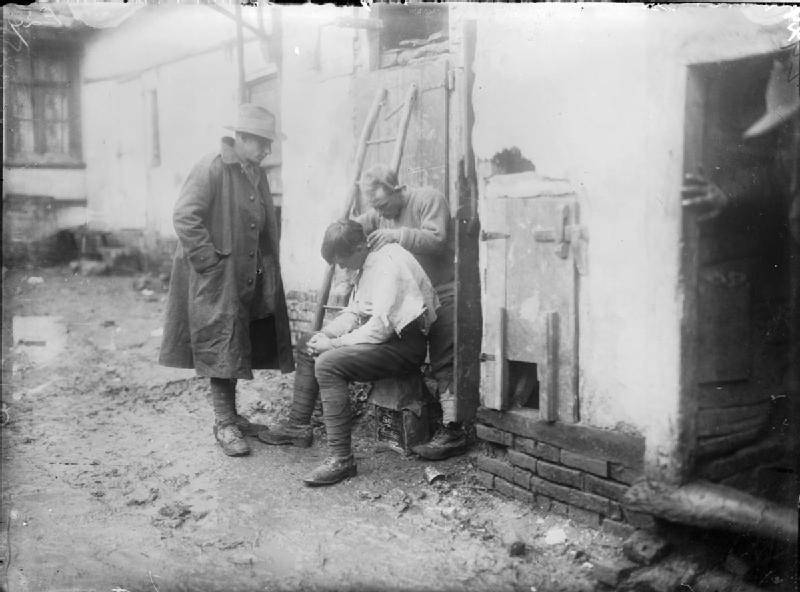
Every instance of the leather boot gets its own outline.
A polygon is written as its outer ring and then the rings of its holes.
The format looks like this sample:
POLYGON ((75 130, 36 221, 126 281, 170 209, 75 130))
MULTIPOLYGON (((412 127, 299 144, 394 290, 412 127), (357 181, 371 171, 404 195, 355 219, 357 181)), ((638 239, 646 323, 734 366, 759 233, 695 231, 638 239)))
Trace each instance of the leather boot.
POLYGON ((313 436, 312 430, 310 425, 300 425, 296 424, 290 420, 283 420, 269 427, 264 427, 258 432, 257 436, 259 440, 267 444, 276 445, 291 445, 304 448, 308 447, 312 444, 313 436))
POLYGON ((303 480, 305 484, 310 487, 333 485, 349 477, 354 477, 357 473, 357 467, 352 455, 344 458, 329 457, 319 466, 315 469, 303 480))
POLYGON ((215 424, 213 430, 215 438, 221 447, 224 453, 229 456, 244 456, 250 454, 250 448, 241 432, 235 423, 230 423, 226 424, 215 424))
POLYGON ((306 354, 298 353, 296 360, 296 366, 293 391, 292 403, 289 418, 293 424, 298 426, 309 425, 319 393, 319 388, 314 371, 314 360, 306 354))

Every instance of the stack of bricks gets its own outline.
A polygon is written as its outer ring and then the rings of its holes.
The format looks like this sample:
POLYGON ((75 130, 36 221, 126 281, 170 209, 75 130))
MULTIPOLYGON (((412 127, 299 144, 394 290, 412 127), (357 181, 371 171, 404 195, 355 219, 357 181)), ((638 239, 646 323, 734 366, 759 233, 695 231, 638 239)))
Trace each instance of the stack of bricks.
POLYGON ((298 340, 303 334, 312 330, 313 323, 316 312, 316 306, 317 296, 315 291, 309 291, 305 292, 292 290, 287 292, 286 296, 288 313, 293 344, 296 344, 298 340))
POLYGON ((539 420, 537 410, 524 409, 501 412, 480 408, 476 428, 478 438, 488 444, 488 453, 477 457, 478 477, 484 486, 547 511, 567 516, 581 523, 624 537, 637 528, 653 528, 656 524, 651 516, 628 510, 622 501, 628 488, 642 473, 645 440, 641 437, 574 424, 550 423, 539 420))

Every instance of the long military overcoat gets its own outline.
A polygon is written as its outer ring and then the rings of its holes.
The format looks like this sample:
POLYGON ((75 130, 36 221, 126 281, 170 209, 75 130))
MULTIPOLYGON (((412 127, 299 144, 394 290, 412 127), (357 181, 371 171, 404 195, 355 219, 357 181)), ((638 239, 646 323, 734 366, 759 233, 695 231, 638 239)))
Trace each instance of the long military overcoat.
POLYGON ((273 368, 290 373, 294 366, 288 315, 279 264, 279 245, 276 215, 266 176, 261 168, 246 169, 235 153, 231 138, 224 138, 219 153, 206 156, 192 170, 182 189, 174 211, 173 221, 179 243, 174 256, 159 363, 169 367, 194 368, 199 376, 252 379, 252 369, 273 368), (261 278, 257 276, 260 251, 263 271, 261 278))

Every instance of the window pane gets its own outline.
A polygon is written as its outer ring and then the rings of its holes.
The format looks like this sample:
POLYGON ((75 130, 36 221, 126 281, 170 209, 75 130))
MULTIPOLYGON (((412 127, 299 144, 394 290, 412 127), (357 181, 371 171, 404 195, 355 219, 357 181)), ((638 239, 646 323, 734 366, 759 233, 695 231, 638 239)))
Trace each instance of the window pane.
POLYGON ((63 90, 48 90, 43 93, 44 117, 49 120, 62 120, 67 119, 68 115, 67 110, 67 93, 63 90))
POLYGON ((64 128, 64 124, 57 122, 53 122, 47 121, 44 126, 44 138, 45 142, 44 151, 46 153, 65 153, 63 140, 64 136, 63 130, 64 128))
POLYGON ((28 82, 31 80, 30 61, 30 57, 28 53, 25 49, 19 51, 9 50, 5 52, 6 56, 5 64, 6 66, 6 75, 10 78, 22 82, 28 82))
POLYGON ((13 88, 10 108, 13 116, 25 119, 33 119, 33 110, 30 92, 30 88, 25 86, 17 86, 13 88))
POLYGON ((34 77, 37 81, 60 82, 64 82, 68 81, 68 70, 66 60, 45 55, 43 56, 36 56, 34 59, 34 77))
POLYGON ((33 122, 29 120, 27 121, 18 121, 15 132, 13 135, 13 148, 15 153, 34 153, 34 129, 33 122))

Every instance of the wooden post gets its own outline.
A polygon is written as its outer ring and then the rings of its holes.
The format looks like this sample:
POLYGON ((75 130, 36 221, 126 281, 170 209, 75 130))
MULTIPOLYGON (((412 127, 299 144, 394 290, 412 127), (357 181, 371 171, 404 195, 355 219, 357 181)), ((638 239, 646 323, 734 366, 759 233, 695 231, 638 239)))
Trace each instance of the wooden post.
POLYGON ((417 95, 417 88, 416 84, 412 84, 407 95, 402 115, 400 119, 398 130, 396 136, 394 149, 391 164, 392 170, 394 170, 396 175, 399 174, 399 170, 403 154, 408 127, 412 109, 417 95))
POLYGON ((243 44, 243 24, 241 6, 238 0, 235 4, 236 36, 236 46, 238 77, 238 88, 237 92, 238 100, 240 104, 247 100, 246 91, 243 44))
POLYGON ((547 364, 545 370, 545 387, 540 393, 540 416, 544 421, 553 422, 558 419, 558 399, 559 351, 560 342, 559 335, 559 316, 557 312, 549 312, 546 317, 546 330, 547 364))

